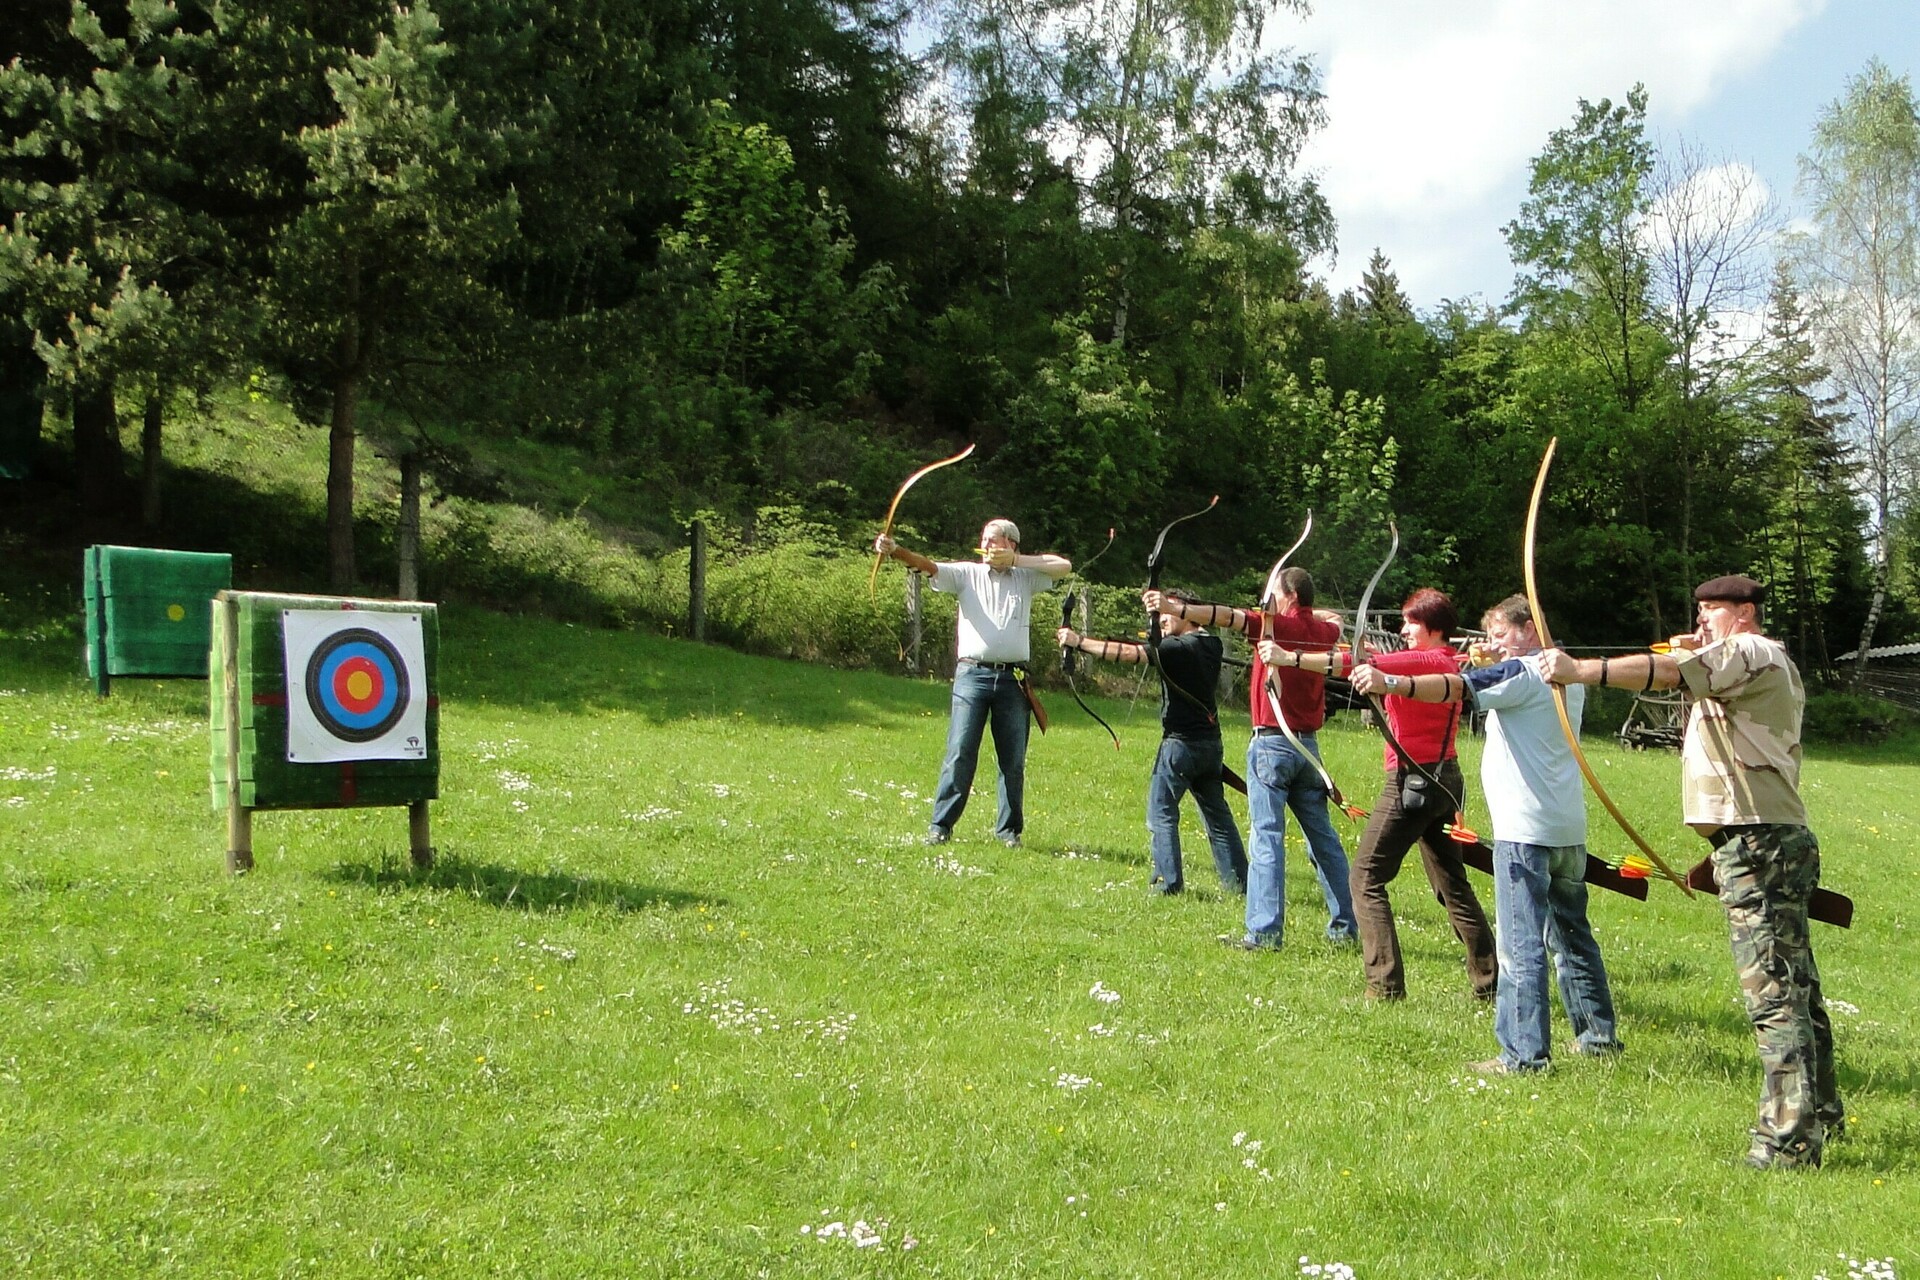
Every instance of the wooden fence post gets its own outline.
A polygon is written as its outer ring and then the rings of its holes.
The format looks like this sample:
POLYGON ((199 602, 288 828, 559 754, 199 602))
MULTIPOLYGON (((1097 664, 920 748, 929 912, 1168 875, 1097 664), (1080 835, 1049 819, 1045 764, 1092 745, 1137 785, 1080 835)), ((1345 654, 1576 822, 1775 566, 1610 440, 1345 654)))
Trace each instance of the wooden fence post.
POLYGON ((228 832, 227 869, 232 875, 252 871, 254 863, 252 849, 251 810, 242 804, 239 754, 242 748, 238 669, 238 605, 226 591, 216 596, 215 608, 223 667, 223 693, 225 730, 228 832))
POLYGON ((418 567, 420 532, 420 462, 417 452, 410 449, 400 456, 400 508, 396 542, 398 565, 398 599, 409 600, 418 599, 418 567))
POLYGON ((906 668, 909 674, 919 675, 922 671, 921 654, 923 633, 922 626, 922 574, 909 570, 906 575, 908 638, 906 658, 906 668))
POLYGON ((691 549, 689 575, 689 602, 688 633, 695 641, 705 641, 707 535, 704 521, 696 518, 691 525, 691 549))

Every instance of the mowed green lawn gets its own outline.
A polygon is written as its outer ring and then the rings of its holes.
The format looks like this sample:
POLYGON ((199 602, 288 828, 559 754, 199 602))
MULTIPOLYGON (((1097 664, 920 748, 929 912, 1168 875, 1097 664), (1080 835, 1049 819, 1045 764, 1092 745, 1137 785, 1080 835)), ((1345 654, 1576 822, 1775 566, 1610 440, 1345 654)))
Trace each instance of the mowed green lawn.
MULTIPOLYGON (((1062 695, 1030 755, 1027 848, 1010 852, 991 840, 991 764, 953 845, 921 847, 945 726, 945 686, 754 659, 689 644, 452 609, 443 613, 443 799, 434 806, 437 869, 411 874, 402 810, 260 814, 252 876, 225 875, 223 822, 208 803, 204 684, 125 681, 102 703, 75 671, 70 639, 0 642, 0 1268, 20 1275, 1095 1276, 1832 1277, 1872 1258, 1912 1269, 1920 1236, 1920 1046, 1913 937, 1920 924, 1920 771, 1911 755, 1862 748, 1809 761, 1807 789, 1831 884, 1859 900, 1857 926, 1816 932, 1852 1122, 1820 1173, 1757 1175, 1740 1166, 1759 1076, 1717 905, 1656 884, 1648 904, 1599 893, 1593 907, 1629 1049, 1616 1063, 1565 1062, 1549 1077, 1483 1082, 1463 1065, 1495 1053, 1488 1011, 1470 1001, 1457 947, 1415 867, 1397 885, 1412 997, 1401 1006, 1366 1005, 1356 954, 1321 941, 1324 914, 1298 842, 1289 865, 1290 943, 1282 955, 1246 955, 1214 941, 1240 923, 1188 821, 1189 896, 1149 898, 1141 797, 1157 734, 1151 705, 1106 704, 1125 740, 1121 753, 1062 695)), ((1676 759, 1621 753, 1593 740, 1598 767, 1661 849, 1690 863, 1701 850, 1677 826, 1676 759)), ((1338 722, 1322 736, 1335 772, 1363 802, 1376 790, 1378 739, 1338 722)), ((1624 842, 1593 804, 1595 848, 1617 856, 1624 842)))

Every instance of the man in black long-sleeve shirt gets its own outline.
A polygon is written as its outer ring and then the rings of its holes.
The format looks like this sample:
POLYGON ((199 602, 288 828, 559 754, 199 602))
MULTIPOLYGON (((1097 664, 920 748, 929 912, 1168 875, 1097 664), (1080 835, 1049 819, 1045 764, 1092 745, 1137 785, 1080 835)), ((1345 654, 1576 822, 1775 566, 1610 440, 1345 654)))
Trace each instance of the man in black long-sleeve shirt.
MULTIPOLYGON (((1202 816, 1221 883, 1230 893, 1245 893, 1248 862, 1240 834, 1224 796, 1223 746, 1216 711, 1216 691, 1222 656, 1222 642, 1204 629, 1170 615, 1163 619, 1165 634, 1154 660, 1162 676, 1162 740, 1150 779, 1147 800, 1147 824, 1151 839, 1154 892, 1166 894, 1180 893, 1184 887, 1179 837, 1179 801, 1190 791, 1202 816)), ((1057 634, 1060 645, 1110 661, 1140 663, 1150 660, 1147 646, 1130 642, 1084 638, 1064 626, 1057 634)), ((1165 598, 1193 602, 1184 592, 1166 592, 1165 598)))

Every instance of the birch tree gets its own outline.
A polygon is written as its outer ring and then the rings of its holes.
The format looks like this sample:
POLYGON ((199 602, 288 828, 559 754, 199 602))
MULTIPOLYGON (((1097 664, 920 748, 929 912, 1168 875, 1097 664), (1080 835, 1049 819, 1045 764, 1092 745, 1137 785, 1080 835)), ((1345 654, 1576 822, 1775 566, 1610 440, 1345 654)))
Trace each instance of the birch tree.
POLYGON ((1920 120, 1911 83, 1875 60, 1821 113, 1809 151, 1801 157, 1800 188, 1810 203, 1813 228, 1795 245, 1795 260, 1819 352, 1853 421, 1855 452, 1872 541, 1872 593, 1857 644, 1853 683, 1859 685, 1888 591, 1898 519, 1914 495, 1920 413, 1920 120))

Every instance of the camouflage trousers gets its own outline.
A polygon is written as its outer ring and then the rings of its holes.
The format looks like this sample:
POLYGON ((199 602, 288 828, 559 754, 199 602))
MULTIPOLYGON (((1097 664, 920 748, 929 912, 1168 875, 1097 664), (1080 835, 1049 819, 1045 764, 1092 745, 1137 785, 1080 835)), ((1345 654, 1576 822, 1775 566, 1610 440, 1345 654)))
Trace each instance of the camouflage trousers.
POLYGON ((1764 824, 1724 828, 1719 834, 1711 859, 1730 926, 1732 951, 1748 1016, 1754 1028, 1763 1075, 1754 1147, 1794 1163, 1818 1163, 1829 1124, 1837 1130, 1845 1117, 1835 1078, 1832 1032, 1810 943, 1808 906, 1821 872, 1816 836, 1805 826, 1764 824))

